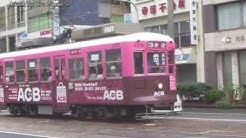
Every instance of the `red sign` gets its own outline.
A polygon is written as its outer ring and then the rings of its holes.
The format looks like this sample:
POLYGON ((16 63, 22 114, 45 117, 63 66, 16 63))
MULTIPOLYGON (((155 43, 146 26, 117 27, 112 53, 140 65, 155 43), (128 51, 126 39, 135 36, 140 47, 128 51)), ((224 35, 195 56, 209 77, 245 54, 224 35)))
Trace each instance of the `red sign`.
MULTIPOLYGON (((157 10, 156 12, 157 7, 156 5, 152 5, 149 7, 144 6, 142 9, 142 13, 143 15, 147 15, 148 14, 148 10, 152 15, 153 14, 156 14, 157 10), (149 9, 151 10, 149 11, 148 9, 149 9)), ((175 1, 173 1, 173 9, 175 10, 177 9, 177 5, 178 5, 178 8, 185 8, 185 0, 179 0, 177 4, 175 1)), ((159 5, 159 9, 162 13, 163 12, 167 9, 167 3, 160 3, 159 5)))
POLYGON ((52 29, 47 29, 49 30, 44 30, 40 31, 40 36, 51 34, 52 34, 52 29))

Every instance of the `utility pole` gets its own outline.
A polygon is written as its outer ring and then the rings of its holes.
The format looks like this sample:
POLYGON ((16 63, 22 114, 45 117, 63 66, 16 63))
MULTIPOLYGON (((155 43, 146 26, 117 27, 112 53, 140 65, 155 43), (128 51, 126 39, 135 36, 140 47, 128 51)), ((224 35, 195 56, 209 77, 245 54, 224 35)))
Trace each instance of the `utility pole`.
POLYGON ((168 14, 167 19, 168 17, 168 24, 167 33, 170 37, 174 39, 174 23, 173 8, 173 0, 167 0, 168 10, 168 14))

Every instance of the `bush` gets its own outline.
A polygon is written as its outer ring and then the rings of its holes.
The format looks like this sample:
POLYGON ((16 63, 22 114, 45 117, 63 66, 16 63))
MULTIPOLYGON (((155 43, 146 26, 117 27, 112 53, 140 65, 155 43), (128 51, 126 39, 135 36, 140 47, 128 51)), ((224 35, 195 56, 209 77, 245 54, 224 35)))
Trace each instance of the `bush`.
POLYGON ((246 89, 244 87, 241 92, 242 97, 242 101, 245 105, 246 103, 246 89))
POLYGON ((206 91, 211 89, 211 86, 208 85, 204 83, 191 83, 189 84, 179 84, 177 87, 178 94, 181 95, 182 98, 183 96, 187 99, 189 100, 193 100, 195 98, 199 98, 200 101, 206 91))
POLYGON ((211 103, 215 103, 217 101, 222 99, 225 95, 223 91, 215 89, 211 89, 213 90, 209 90, 206 92, 205 93, 204 97, 206 102, 211 103))
POLYGON ((230 109, 232 106, 229 100, 223 99, 216 102, 216 107, 220 109, 230 109))

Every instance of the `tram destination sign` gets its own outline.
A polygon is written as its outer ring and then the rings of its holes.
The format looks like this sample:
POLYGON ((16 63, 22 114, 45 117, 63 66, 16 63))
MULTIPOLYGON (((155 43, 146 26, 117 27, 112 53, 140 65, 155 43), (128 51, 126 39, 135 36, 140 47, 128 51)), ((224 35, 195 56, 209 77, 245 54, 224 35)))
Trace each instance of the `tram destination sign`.
POLYGON ((81 54, 81 49, 74 49, 70 50, 70 55, 76 55, 81 54))
POLYGON ((166 48, 166 43, 164 42, 148 42, 147 45, 148 48, 154 48, 152 49, 159 48, 166 48))

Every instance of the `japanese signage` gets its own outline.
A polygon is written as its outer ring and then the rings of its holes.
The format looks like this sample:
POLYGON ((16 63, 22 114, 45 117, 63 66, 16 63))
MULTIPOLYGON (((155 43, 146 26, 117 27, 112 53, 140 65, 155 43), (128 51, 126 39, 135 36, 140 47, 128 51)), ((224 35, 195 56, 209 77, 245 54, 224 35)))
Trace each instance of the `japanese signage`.
POLYGON ((81 52, 81 49, 74 49, 70 50, 70 55, 77 55, 81 54, 82 50, 81 52))
MULTIPOLYGON (((53 34, 56 36, 60 35, 60 24, 59 11, 59 7, 57 6, 58 7, 54 7, 53 10, 53 30, 54 30, 53 34)), ((59 2, 59 0, 54 0, 53 2, 54 4, 58 4, 59 2)))
MULTIPOLYGON (((155 0, 154 2, 152 1, 148 3, 138 4, 141 13, 140 15, 140 19, 151 18, 153 17, 167 15, 167 0, 155 0)), ((179 13, 188 11, 187 8, 188 10, 187 6, 186 1, 189 1, 187 0, 173 0, 173 5, 174 13, 179 13)))
POLYGON ((197 1, 195 0, 191 0, 190 7, 191 5, 190 10, 190 23, 191 37, 190 36, 191 40, 191 45, 197 45, 198 43, 198 37, 197 24, 198 26, 197 19, 197 1))

